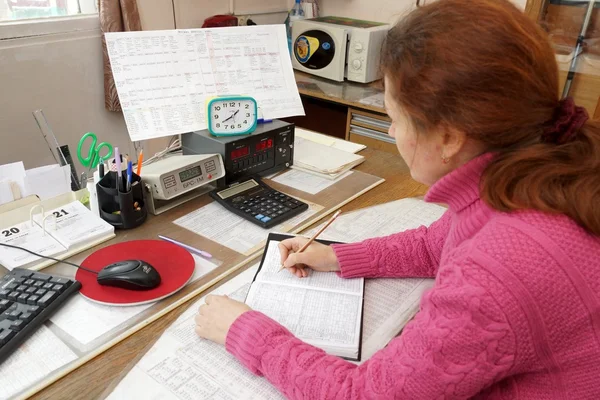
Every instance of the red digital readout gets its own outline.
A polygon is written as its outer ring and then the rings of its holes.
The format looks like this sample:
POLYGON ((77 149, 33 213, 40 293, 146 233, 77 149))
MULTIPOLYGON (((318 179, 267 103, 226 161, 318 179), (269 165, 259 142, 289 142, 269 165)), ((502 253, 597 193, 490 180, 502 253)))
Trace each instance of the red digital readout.
POLYGON ((273 139, 266 139, 268 140, 264 140, 256 144, 256 151, 261 151, 269 149, 273 147, 273 139))
POLYGON ((231 159, 234 160, 248 155, 249 153, 249 148, 250 147, 246 146, 245 147, 233 150, 231 153, 231 159))

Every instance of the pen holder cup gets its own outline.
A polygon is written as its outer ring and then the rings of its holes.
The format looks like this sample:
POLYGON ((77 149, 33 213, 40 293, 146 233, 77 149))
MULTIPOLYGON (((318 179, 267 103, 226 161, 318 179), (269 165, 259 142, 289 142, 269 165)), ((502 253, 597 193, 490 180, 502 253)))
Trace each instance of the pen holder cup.
MULTIPOLYGON (((130 190, 124 192, 117 189, 117 173, 112 171, 106 174, 96 185, 97 192, 99 213, 101 218, 116 228, 125 229, 129 229, 134 228, 142 224, 147 219, 147 210, 144 199, 143 181, 140 176, 132 173, 132 181, 130 190)), ((123 174, 123 181, 120 188, 126 188, 125 175, 123 174)))

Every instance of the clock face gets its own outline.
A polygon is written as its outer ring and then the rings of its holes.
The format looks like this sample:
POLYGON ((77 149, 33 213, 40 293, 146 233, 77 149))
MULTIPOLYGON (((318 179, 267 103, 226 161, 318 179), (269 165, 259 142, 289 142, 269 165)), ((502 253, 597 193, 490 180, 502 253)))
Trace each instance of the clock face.
POLYGON ((256 103, 253 99, 245 97, 236 98, 214 99, 209 103, 208 118, 209 131, 213 134, 218 135, 236 135, 250 133, 255 129, 257 120, 256 112, 257 110, 256 103))

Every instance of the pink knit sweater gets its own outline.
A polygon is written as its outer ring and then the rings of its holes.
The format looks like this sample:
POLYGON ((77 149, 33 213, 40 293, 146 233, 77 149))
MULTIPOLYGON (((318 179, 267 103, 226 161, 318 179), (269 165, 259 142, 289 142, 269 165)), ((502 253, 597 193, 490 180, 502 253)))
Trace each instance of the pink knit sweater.
POLYGON ((480 198, 478 189, 481 173, 491 158, 484 154, 444 177, 432 187, 426 197, 427 201, 449 204, 449 211, 431 226, 354 244, 334 246, 343 277, 436 277, 435 286, 424 295, 417 315, 387 347, 359 366, 337 358, 299 340, 278 323, 256 311, 246 312, 235 321, 228 333, 225 347, 252 372, 264 376, 288 398, 319 399, 450 399, 471 397, 501 399, 600 399, 600 238, 590 235, 566 216, 530 211, 502 213, 490 209, 480 198))

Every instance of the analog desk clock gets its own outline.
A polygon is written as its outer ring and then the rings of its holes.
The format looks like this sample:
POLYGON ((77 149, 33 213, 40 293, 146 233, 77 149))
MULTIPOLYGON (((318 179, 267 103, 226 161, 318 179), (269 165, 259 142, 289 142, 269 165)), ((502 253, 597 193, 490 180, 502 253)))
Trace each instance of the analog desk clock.
POLYGON ((228 95, 228 96, 215 97, 207 100, 207 121, 208 131, 215 136, 230 136, 250 134, 256 129, 257 123, 257 103, 255 99, 249 96, 228 95))

